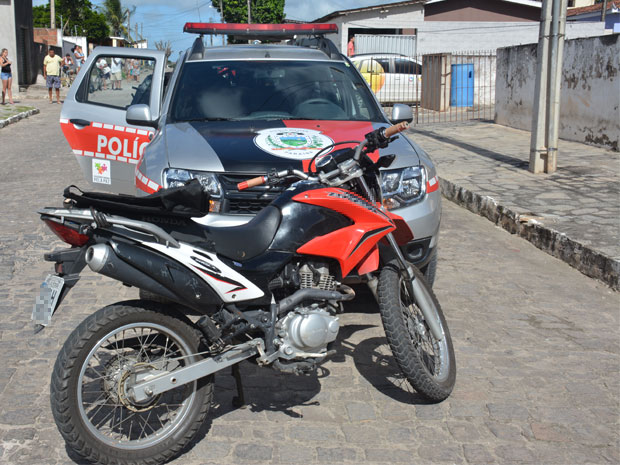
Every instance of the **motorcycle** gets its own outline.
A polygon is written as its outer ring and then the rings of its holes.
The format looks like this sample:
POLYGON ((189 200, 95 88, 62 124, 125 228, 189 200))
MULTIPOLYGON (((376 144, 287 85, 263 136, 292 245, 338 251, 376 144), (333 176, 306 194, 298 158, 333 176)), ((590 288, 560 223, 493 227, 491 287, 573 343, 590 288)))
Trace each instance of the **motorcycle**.
POLYGON ((86 318, 69 336, 57 358, 51 380, 51 403, 54 419, 69 448, 92 462, 125 464, 162 463, 174 457, 192 440, 208 413, 213 398, 213 373, 231 366, 237 382, 237 405, 244 403, 239 364, 243 360, 297 375, 311 372, 335 351, 343 303, 356 297, 350 283, 367 283, 376 297, 386 337, 396 362, 413 388, 430 402, 440 402, 449 396, 455 383, 456 369, 452 341, 439 302, 419 271, 405 260, 400 248, 414 237, 404 220, 382 207, 379 169, 390 165, 396 156, 384 155, 375 162, 368 155, 388 145, 407 125, 403 123, 366 134, 365 140, 336 143, 313 156, 308 173, 292 169, 276 171, 239 183, 239 190, 262 185, 285 185, 285 190, 246 225, 221 228, 201 225, 191 220, 208 212, 211 200, 197 180, 141 198, 65 190, 65 206, 40 210, 41 219, 71 248, 49 252, 44 258, 55 263, 55 273, 46 279, 32 315, 39 328, 49 324, 55 310, 88 265, 91 270, 140 289, 142 299, 117 303, 103 308, 86 318))

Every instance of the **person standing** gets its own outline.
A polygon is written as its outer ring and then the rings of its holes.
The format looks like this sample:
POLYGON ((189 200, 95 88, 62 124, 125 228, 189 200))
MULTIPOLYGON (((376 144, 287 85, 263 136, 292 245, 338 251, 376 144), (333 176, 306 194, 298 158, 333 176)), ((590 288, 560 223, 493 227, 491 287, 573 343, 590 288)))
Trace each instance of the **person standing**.
POLYGON ((2 104, 5 105, 5 95, 8 95, 10 105, 14 103, 12 96, 12 77, 11 66, 12 62, 8 58, 8 50, 4 47, 0 53, 0 65, 1 69, 0 73, 0 77, 2 81, 2 104))
POLYGON ((56 88, 56 100, 59 105, 60 103, 60 88, 61 84, 60 77, 60 72, 62 63, 62 59, 58 56, 55 55, 55 51, 51 48, 50 48, 47 55, 44 60, 43 65, 43 73, 46 80, 46 84, 48 89, 50 104, 53 103, 52 94, 52 88, 56 88))
POLYGON ((76 70, 76 75, 78 74, 82 65, 85 61, 85 58, 81 47, 82 46, 76 45, 73 51, 74 53, 74 59, 76 70))
POLYGON ((70 86, 72 79, 71 79, 73 71, 73 61, 69 53, 68 52, 62 60, 62 69, 66 82, 64 83, 68 86, 70 86))
POLYGON ((112 90, 122 90, 121 86, 122 76, 122 59, 117 57, 112 57, 111 60, 111 67, 110 65, 111 72, 112 90))
POLYGON ((111 70, 105 58, 102 57, 97 61, 96 66, 100 72, 100 76, 102 80, 103 90, 107 90, 107 85, 108 81, 110 78, 110 74, 111 70))
POLYGON ((348 42, 347 51, 347 56, 351 57, 352 56, 355 54, 355 38, 353 35, 348 42))
POLYGON ((135 81, 139 81, 139 79, 141 68, 140 62, 138 59, 134 59, 133 68, 133 80, 135 81))

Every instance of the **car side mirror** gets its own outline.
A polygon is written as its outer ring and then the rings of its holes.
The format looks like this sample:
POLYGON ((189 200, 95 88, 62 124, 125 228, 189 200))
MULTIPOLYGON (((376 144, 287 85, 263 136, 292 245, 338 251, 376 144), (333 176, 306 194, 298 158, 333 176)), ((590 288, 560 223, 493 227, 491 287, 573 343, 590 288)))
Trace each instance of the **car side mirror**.
POLYGON ((392 111, 392 115, 390 121, 393 124, 397 124, 405 121, 409 123, 413 121, 413 113, 411 107, 407 105, 403 104, 394 104, 392 111))
POLYGON ((139 126, 145 126, 157 128, 158 121, 153 121, 149 105, 143 104, 136 104, 128 107, 126 114, 126 122, 129 124, 139 126))

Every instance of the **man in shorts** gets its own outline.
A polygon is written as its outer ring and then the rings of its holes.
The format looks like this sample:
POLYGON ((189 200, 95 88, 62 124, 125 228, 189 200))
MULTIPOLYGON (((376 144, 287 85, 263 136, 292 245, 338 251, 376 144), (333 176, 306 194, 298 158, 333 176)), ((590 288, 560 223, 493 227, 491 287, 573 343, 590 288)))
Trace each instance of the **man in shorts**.
POLYGON ((43 65, 43 74, 46 79, 46 85, 48 89, 50 104, 53 103, 52 94, 52 88, 56 88, 56 100, 59 105, 60 103, 60 85, 61 87, 60 73, 62 62, 62 58, 55 55, 55 51, 51 48, 50 48, 47 55, 44 60, 43 65))
POLYGON ((110 67, 111 71, 112 90, 122 90, 121 86, 122 78, 122 59, 117 57, 112 57, 111 60, 112 62, 110 67))

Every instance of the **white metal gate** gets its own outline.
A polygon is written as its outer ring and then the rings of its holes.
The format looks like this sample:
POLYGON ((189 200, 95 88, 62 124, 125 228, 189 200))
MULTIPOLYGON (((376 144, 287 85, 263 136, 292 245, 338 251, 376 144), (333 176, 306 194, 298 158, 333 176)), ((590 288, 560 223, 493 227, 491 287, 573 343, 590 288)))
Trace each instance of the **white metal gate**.
POLYGON ((355 54, 372 53, 394 53, 412 57, 416 55, 417 48, 416 35, 379 35, 355 34, 355 54))

